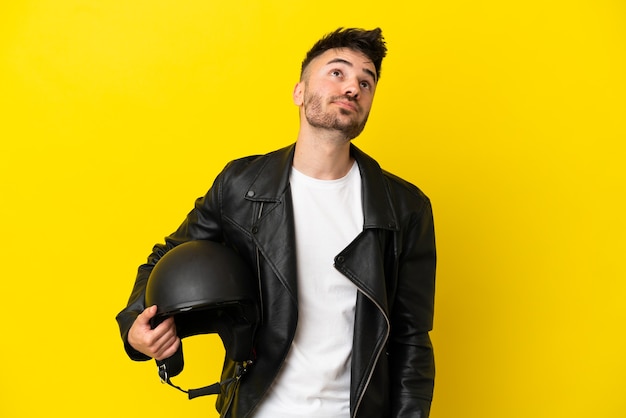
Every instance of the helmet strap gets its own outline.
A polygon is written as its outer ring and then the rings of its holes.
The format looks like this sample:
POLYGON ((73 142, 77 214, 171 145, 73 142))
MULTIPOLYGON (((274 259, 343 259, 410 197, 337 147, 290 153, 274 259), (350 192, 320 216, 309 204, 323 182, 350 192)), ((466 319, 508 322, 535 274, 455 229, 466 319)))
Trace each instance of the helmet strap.
POLYGON ((158 373, 162 383, 166 383, 172 387, 182 392, 187 394, 190 400, 197 397, 216 394, 220 394, 222 387, 230 384, 234 381, 239 381, 243 375, 247 372, 249 366, 252 365, 252 361, 247 361, 237 364, 237 373, 235 377, 224 380, 224 381, 215 383, 211 385, 195 389, 185 390, 173 383, 168 375, 166 362, 158 364, 158 373))

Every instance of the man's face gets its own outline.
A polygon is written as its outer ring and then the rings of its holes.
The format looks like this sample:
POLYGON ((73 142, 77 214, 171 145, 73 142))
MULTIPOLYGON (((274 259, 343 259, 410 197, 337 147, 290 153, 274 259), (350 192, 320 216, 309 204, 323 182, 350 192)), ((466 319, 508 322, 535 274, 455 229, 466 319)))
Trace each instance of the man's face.
POLYGON ((315 128, 341 132, 346 139, 353 139, 361 133, 367 121, 372 104, 377 81, 375 67, 371 60, 361 53, 350 49, 330 49, 314 59, 305 70, 301 80, 296 86, 294 93, 294 102, 301 107, 305 120, 301 121, 315 128))

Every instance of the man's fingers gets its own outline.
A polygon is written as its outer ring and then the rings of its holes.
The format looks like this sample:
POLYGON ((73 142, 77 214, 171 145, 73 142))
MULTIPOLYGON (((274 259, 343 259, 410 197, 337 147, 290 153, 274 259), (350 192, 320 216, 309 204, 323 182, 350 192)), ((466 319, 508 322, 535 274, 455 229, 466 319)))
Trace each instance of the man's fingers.
POLYGON ((152 305, 144 310, 137 318, 137 320, 141 321, 142 324, 149 324, 150 320, 155 316, 157 311, 157 307, 156 305, 152 305))
POLYGON ((180 344, 180 340, 177 336, 174 318, 170 317, 166 319, 155 328, 153 330, 150 324, 150 320, 156 315, 157 309, 156 305, 147 308, 139 315, 129 331, 128 338, 128 343, 138 351, 150 357, 161 359, 169 357, 175 353, 180 344))
POLYGON ((180 343, 180 340, 177 335, 175 325, 173 318, 168 318, 152 331, 152 335, 153 339, 151 345, 151 349, 154 353, 153 357, 158 360, 159 360, 169 357, 175 353, 180 343))
POLYGON ((170 317, 156 327, 152 332, 152 339, 150 347, 154 354, 153 357, 159 360, 169 357, 174 354, 180 344, 180 340, 177 336, 174 319, 170 317))
POLYGON ((157 360, 162 360, 170 357, 175 354, 178 349, 180 345, 180 340, 176 335, 172 339, 168 339, 163 342, 162 346, 160 346, 159 350, 155 353, 154 358, 157 360))

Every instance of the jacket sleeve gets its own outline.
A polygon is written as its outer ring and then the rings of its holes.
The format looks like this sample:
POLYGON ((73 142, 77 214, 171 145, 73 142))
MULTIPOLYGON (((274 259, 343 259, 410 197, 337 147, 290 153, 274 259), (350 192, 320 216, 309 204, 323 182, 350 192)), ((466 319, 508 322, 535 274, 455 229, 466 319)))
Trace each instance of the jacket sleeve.
POLYGON ((145 264, 139 266, 138 271, 131 294, 128 300, 127 305, 116 317, 125 349, 129 357, 134 360, 148 360, 148 357, 132 348, 128 342, 128 333, 137 316, 146 308, 144 301, 147 281, 152 269, 163 255, 176 246, 184 242, 194 240, 209 240, 222 241, 221 224, 220 199, 224 171, 216 179, 213 185, 206 195, 196 200, 194 207, 189 213, 184 221, 175 232, 165 238, 164 242, 155 245, 145 264))
POLYGON ((400 250, 398 266, 396 295, 391 313, 391 331, 389 349, 391 391, 390 396, 392 417, 404 417, 425 418, 429 416, 434 386, 435 371, 433 349, 429 335, 433 325, 435 281, 436 255, 432 209, 429 200, 424 196, 425 202, 418 214, 414 212, 404 223, 400 239, 400 250))

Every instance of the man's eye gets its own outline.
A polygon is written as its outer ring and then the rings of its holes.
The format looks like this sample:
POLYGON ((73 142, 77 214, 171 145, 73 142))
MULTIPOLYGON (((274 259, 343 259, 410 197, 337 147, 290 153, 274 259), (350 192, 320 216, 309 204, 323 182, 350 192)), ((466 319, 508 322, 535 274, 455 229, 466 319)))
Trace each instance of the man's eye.
POLYGON ((333 70, 331 73, 332 76, 338 77, 342 75, 341 71, 337 70, 333 70))
POLYGON ((365 81, 362 81, 360 84, 362 88, 369 89, 370 87, 370 83, 365 81))

